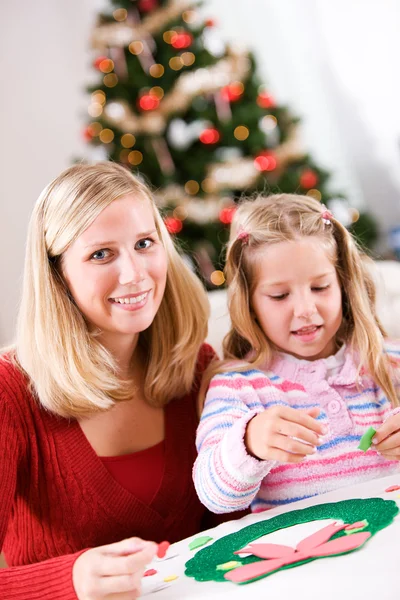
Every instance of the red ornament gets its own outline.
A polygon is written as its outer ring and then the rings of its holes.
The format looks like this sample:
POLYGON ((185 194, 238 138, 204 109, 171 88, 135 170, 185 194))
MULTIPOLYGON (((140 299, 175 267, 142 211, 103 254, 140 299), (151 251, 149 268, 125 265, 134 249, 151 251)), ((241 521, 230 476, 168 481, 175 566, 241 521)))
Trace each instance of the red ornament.
POLYGON ((277 160, 275 156, 272 152, 266 151, 259 154, 254 160, 254 166, 260 171, 273 171, 277 166, 277 160))
POLYGON ((139 97, 138 101, 138 105, 141 110, 146 111, 150 111, 155 109, 159 107, 160 101, 155 95, 146 93, 139 97))
POLYGON ((301 186, 305 189, 310 189, 315 187, 318 183, 318 175, 311 169, 304 169, 302 173, 301 174, 299 181, 301 186))
POLYGON ((225 101, 233 102, 239 100, 244 90, 244 85, 239 82, 235 82, 228 85, 221 89, 221 95, 225 101))
POLYGON ((220 139, 220 134, 217 129, 213 128, 208 128, 204 130, 200 134, 199 138, 202 143, 208 145, 217 143, 220 139))
POLYGON ((181 32, 177 32, 171 36, 171 45, 176 49, 182 49, 187 48, 192 44, 193 40, 193 38, 191 34, 187 32, 183 31, 181 32))
POLYGON ((205 22, 205 26, 210 27, 214 27, 215 25, 215 20, 211 18, 208 18, 205 22))
POLYGON ((85 141, 90 141, 92 140, 94 136, 93 131, 90 125, 89 125, 82 131, 82 135, 85 141))
POLYGON ((100 56, 94 60, 93 65, 96 69, 100 70, 100 65, 103 61, 108 60, 109 60, 107 56, 100 56))
POLYGON ((139 0, 138 3, 138 7, 141 12, 149 12, 153 10, 158 7, 158 0, 139 0))
POLYGON ((266 108, 266 109, 271 108, 275 106, 275 100, 272 95, 271 95, 266 92, 261 92, 258 96, 256 101, 259 107, 266 108))
POLYGON ((222 209, 219 213, 219 220, 224 224, 230 224, 237 209, 235 205, 230 207, 226 207, 222 209))
POLYGON ((182 229, 183 228, 182 221, 176 218, 172 217, 166 217, 164 220, 167 229, 170 234, 175 234, 179 233, 182 229))

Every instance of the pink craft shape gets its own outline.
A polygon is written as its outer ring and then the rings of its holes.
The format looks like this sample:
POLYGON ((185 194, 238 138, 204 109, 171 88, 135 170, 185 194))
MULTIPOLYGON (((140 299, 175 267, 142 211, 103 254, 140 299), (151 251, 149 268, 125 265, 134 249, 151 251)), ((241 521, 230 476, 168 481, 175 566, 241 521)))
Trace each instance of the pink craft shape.
POLYGON ((351 525, 334 523, 325 527, 304 539, 294 548, 282 545, 257 543, 252 543, 234 554, 250 553, 260 558, 267 559, 262 561, 248 564, 232 570, 224 575, 225 579, 238 583, 243 583, 267 574, 279 569, 283 566, 303 561, 307 559, 334 555, 349 552, 362 546, 371 535, 368 531, 353 534, 331 540, 330 538, 336 533, 349 527, 353 528, 361 523, 356 523, 351 525))
POLYGON ((387 493, 393 492, 399 490, 400 490, 400 485, 394 485, 389 487, 384 491, 387 493))

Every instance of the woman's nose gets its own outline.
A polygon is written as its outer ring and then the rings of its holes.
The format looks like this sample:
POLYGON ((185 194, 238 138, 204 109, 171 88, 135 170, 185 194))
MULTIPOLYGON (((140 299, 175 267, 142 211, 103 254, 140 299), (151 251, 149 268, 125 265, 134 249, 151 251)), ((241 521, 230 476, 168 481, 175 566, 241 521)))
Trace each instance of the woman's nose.
POLYGON ((119 283, 122 285, 126 285, 130 283, 137 284, 146 278, 146 273, 143 258, 139 256, 125 256, 121 261, 120 273, 119 278, 119 283))

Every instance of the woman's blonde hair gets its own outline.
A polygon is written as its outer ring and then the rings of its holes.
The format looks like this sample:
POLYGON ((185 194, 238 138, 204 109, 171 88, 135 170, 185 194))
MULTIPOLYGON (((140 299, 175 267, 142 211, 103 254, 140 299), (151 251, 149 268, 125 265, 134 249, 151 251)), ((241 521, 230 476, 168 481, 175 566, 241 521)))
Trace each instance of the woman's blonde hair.
POLYGON ((267 197, 260 196, 253 200, 246 200, 241 203, 233 219, 229 243, 227 248, 226 277, 229 286, 228 297, 231 321, 231 327, 224 339, 223 348, 225 361, 218 368, 219 372, 227 368, 232 359, 245 359, 256 367, 269 365, 272 359, 273 347, 258 323, 251 308, 251 302, 256 283, 258 250, 266 245, 295 240, 301 237, 314 236, 319 238, 326 249, 336 269, 342 292, 343 322, 338 334, 340 341, 345 341, 358 356, 359 374, 364 366, 394 405, 399 403, 392 380, 392 368, 384 351, 383 344, 386 333, 378 317, 375 306, 376 291, 369 264, 373 262, 360 249, 347 229, 332 216, 327 224, 322 217, 325 207, 312 197, 289 194, 280 194, 267 197), (250 359, 245 358, 251 350, 250 359))
POLYGON ((96 333, 89 330, 84 317, 72 299, 61 272, 61 257, 66 250, 109 204, 130 193, 147 201, 151 204, 157 230, 166 252, 168 262, 166 288, 160 307, 151 326, 140 334, 138 343, 146 362, 144 389, 147 400, 155 406, 162 406, 174 397, 182 396, 190 390, 193 384, 197 356, 200 346, 207 334, 208 300, 202 284, 182 260, 171 239, 147 186, 125 168, 110 161, 90 165, 80 164, 67 169, 45 188, 35 205, 29 227, 26 252, 22 299, 18 318, 15 361, 29 377, 32 389, 43 407, 63 417, 75 417, 111 407, 117 402, 131 398, 133 393, 133 381, 120 381, 114 358, 100 342, 96 333))

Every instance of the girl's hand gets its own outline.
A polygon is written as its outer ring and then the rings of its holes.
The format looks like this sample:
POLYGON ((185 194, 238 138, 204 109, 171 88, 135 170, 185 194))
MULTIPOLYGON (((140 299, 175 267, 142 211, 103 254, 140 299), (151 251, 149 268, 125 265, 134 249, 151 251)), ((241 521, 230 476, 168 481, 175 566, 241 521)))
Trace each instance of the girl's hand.
POLYGON ((133 600, 139 597, 141 590, 141 579, 148 563, 153 559, 157 550, 157 543, 147 542, 137 538, 130 538, 116 543, 88 550, 79 556, 74 564, 72 573, 73 583, 78 600, 133 600))
POLYGON ((387 459, 400 461, 400 413, 397 413, 386 420, 378 429, 372 440, 375 450, 387 459))
POLYGON ((316 446, 322 443, 321 437, 327 432, 327 428, 319 423, 316 419, 320 411, 318 407, 306 410, 294 409, 290 407, 276 406, 262 412, 249 421, 245 436, 245 444, 250 454, 262 460, 275 460, 281 462, 298 463, 307 456, 316 452, 316 446))

